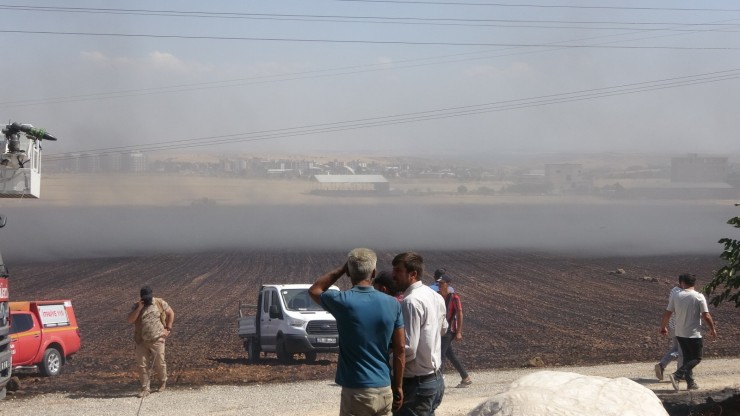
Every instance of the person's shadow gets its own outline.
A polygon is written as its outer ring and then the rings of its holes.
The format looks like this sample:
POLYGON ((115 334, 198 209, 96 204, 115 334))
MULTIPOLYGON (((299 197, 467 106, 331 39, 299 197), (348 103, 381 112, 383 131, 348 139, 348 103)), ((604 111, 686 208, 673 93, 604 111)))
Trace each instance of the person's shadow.
POLYGON ((66 398, 73 399, 98 398, 103 399, 124 398, 128 397, 137 398, 138 390, 136 385, 132 384, 133 385, 119 386, 115 386, 97 385, 94 389, 84 390, 68 394, 66 398))
MULTIPOLYGON (((72 399, 87 398, 113 398, 136 397, 138 391, 136 383, 72 381, 67 380, 63 383, 55 383, 57 378, 40 377, 34 374, 13 374, 17 379, 17 384, 10 383, 8 391, 8 395, 18 398, 22 397, 29 398, 44 394, 55 393, 67 394, 67 397, 72 399)), ((59 377, 65 377, 64 374, 59 377)))

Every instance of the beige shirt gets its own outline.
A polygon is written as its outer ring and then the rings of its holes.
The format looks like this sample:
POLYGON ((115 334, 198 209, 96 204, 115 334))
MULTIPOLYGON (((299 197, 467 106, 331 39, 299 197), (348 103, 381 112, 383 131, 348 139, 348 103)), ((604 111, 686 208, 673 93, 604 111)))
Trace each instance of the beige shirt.
MULTIPOLYGON (((165 312, 169 309, 169 305, 162 298, 154 298, 152 305, 146 306, 140 311, 139 316, 135 322, 135 341, 140 342, 145 341, 149 342, 154 341, 161 337, 164 330, 165 312)), ((133 309, 138 305, 134 304, 133 309)))

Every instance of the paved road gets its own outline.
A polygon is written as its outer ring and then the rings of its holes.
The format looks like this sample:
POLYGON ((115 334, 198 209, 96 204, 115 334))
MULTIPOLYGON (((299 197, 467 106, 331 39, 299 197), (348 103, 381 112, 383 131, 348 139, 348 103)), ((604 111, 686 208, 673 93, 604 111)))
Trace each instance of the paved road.
MULTIPOLYGON (((308 382, 236 386, 215 386, 196 389, 172 389, 162 393, 156 393, 142 400, 135 397, 133 390, 130 396, 109 395, 104 392, 86 392, 59 394, 49 394, 28 398, 9 399, 0 403, 0 414, 49 416, 70 415, 200 415, 204 414, 221 415, 295 415, 321 416, 338 414, 338 408, 340 389, 330 380, 308 382)), ((521 369, 501 371, 473 372, 474 384, 467 388, 453 388, 459 380, 456 374, 448 373, 446 377, 448 386, 443 402, 437 412, 437 416, 453 416, 464 415, 488 397, 501 392, 514 380, 538 369, 521 369)), ((589 367, 570 367, 548 368, 553 370, 608 377, 627 377, 649 388, 661 397, 671 396, 676 401, 692 401, 692 394, 685 391, 675 393, 669 381, 659 382, 655 379, 652 363, 615 364, 589 367)), ((695 371, 695 376, 703 391, 727 388, 740 389, 740 358, 728 359, 705 359, 695 371)))

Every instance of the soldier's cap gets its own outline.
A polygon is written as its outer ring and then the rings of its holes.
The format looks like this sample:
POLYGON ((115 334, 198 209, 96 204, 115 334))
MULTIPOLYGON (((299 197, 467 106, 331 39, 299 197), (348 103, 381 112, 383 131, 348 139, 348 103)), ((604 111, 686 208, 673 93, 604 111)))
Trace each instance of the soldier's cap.
POLYGON ((141 298, 152 297, 153 293, 152 289, 148 286, 145 286, 141 288, 140 292, 140 296, 141 298))

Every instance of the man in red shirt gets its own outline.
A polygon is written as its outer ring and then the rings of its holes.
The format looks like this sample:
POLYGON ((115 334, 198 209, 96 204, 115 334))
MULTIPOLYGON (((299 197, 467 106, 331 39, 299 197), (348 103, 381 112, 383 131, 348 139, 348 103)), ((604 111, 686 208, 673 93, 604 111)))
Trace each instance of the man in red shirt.
POLYGON ((469 386, 473 382, 464 367, 457 358, 452 346, 454 340, 458 341, 462 339, 463 315, 463 311, 461 301, 459 295, 450 291, 450 283, 452 279, 446 274, 443 271, 436 281, 439 287, 439 293, 445 300, 447 313, 446 317, 449 324, 448 332, 442 337, 441 344, 441 354, 443 358, 447 357, 461 376, 461 382, 456 386, 459 388, 469 386))

